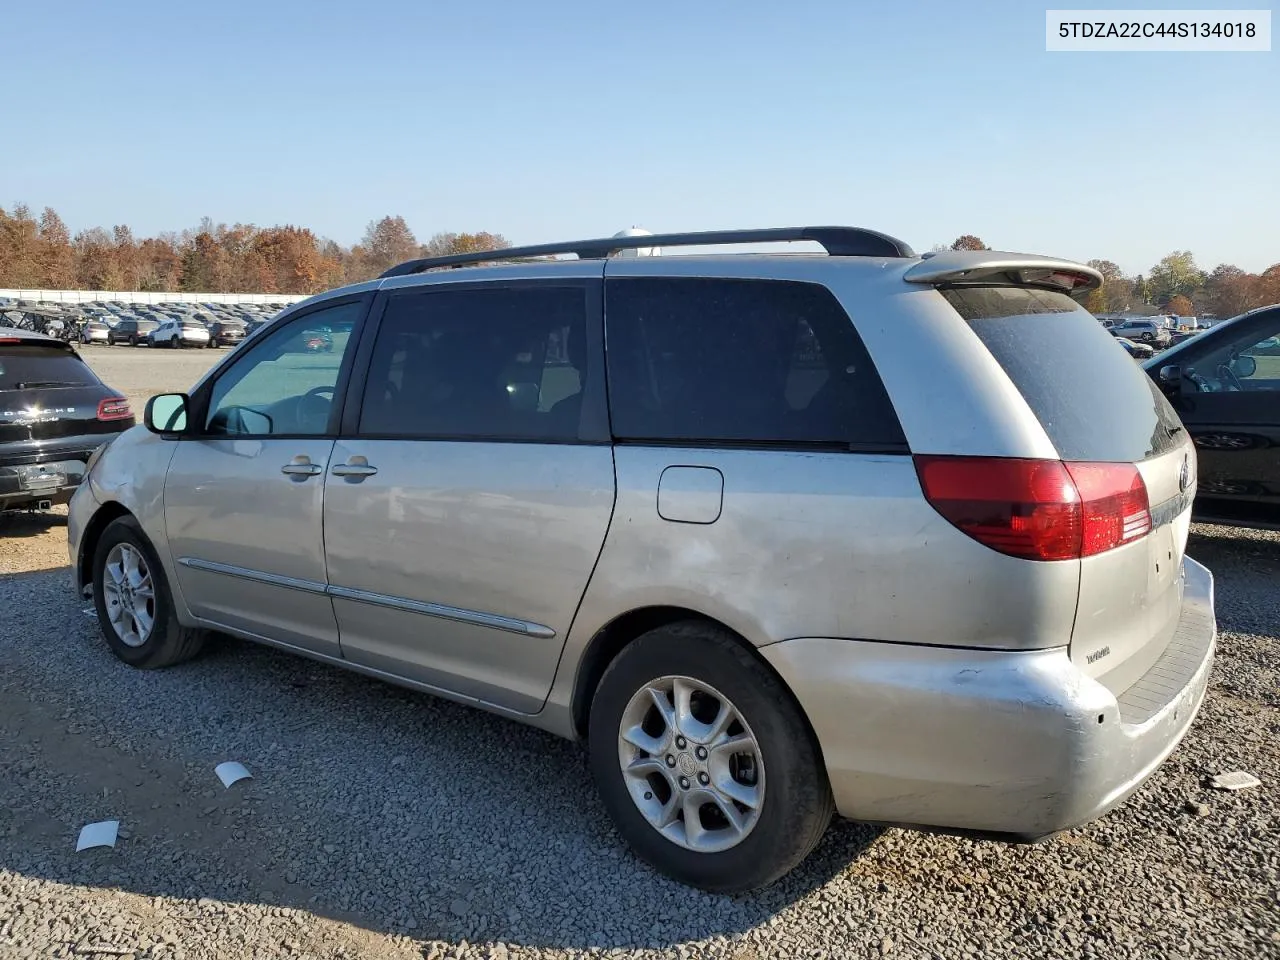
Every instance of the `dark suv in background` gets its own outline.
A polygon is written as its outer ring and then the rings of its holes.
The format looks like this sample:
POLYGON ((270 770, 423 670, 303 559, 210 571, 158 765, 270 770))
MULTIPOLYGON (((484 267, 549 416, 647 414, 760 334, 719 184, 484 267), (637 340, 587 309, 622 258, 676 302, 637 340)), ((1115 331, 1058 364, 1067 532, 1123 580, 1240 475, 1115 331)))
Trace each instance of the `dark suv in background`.
POLYGON ((131 318, 122 320, 109 332, 107 340, 108 345, 114 345, 118 343, 126 343, 131 346, 148 343, 148 336, 160 325, 157 321, 146 319, 135 319, 131 318))
POLYGON ((237 320, 223 319, 217 319, 208 324, 210 335, 209 347, 237 346, 245 337, 247 333, 245 324, 237 320))
POLYGON ((71 346, 57 339, 37 333, 15 329, 0 329, 0 510, 50 505, 67 501, 85 473, 91 454, 107 441, 136 423, 127 400, 102 383, 71 346))

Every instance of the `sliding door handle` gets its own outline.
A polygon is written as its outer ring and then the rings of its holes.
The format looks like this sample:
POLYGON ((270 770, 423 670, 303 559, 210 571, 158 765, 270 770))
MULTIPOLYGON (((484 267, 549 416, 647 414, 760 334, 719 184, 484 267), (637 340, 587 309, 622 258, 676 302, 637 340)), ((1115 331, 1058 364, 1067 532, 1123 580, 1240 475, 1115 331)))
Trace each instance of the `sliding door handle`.
POLYGON ((294 477, 307 477, 319 475, 323 469, 321 465, 311 462, 309 457, 305 455, 296 456, 287 464, 281 468, 281 473, 294 477))
POLYGON ((378 472, 376 467, 370 465, 364 456, 352 456, 346 463, 335 465, 331 470, 332 475, 345 478, 360 479, 374 475, 378 472))

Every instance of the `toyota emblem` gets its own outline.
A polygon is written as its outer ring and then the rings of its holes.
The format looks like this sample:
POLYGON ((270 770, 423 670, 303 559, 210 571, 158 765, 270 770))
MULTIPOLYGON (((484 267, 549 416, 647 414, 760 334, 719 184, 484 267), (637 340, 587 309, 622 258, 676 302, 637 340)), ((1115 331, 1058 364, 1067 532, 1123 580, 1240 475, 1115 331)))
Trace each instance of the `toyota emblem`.
POLYGON ((1180 469, 1179 480, 1179 488, 1180 492, 1185 492, 1191 484, 1191 470, 1189 460, 1189 455, 1185 455, 1180 469))

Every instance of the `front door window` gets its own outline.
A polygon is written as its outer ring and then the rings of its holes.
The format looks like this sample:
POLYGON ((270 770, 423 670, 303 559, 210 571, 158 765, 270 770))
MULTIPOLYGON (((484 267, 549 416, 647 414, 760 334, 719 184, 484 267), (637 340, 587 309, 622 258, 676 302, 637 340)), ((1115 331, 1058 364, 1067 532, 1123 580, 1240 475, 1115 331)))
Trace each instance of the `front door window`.
POLYGON ((349 302, 303 315, 266 335, 214 383, 205 426, 209 436, 323 436, 334 432, 336 411, 334 401, 343 359, 353 344, 352 332, 364 305, 358 302, 349 302))

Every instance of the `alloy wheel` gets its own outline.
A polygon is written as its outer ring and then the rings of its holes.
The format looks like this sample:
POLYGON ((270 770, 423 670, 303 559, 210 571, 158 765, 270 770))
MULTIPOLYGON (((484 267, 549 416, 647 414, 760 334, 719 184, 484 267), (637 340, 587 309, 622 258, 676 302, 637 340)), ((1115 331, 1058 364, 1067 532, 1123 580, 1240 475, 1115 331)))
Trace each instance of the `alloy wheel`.
POLYGON ((130 647, 142 647, 150 637, 155 625, 155 594, 153 580, 145 558, 136 546, 121 542, 112 547, 107 556, 103 572, 104 597, 108 618, 114 631, 121 642, 130 647))
POLYGON ((652 680, 633 695, 621 717, 618 736, 619 760, 626 787, 636 807, 653 828, 679 846, 702 854, 728 850, 743 841, 758 822, 764 800, 765 774, 759 743, 741 713, 727 697, 710 685, 690 677, 668 676, 652 680))

